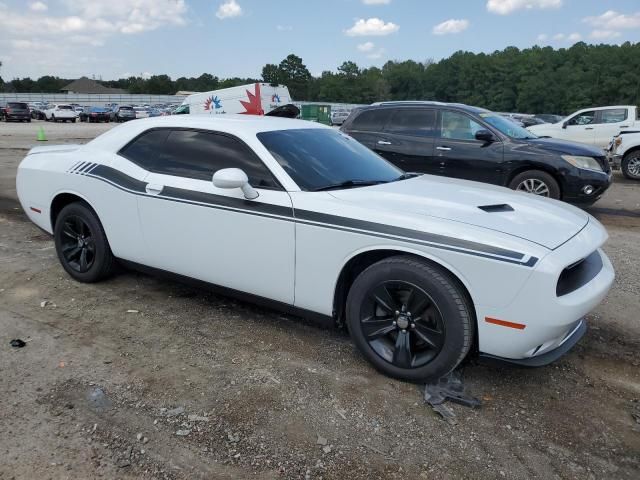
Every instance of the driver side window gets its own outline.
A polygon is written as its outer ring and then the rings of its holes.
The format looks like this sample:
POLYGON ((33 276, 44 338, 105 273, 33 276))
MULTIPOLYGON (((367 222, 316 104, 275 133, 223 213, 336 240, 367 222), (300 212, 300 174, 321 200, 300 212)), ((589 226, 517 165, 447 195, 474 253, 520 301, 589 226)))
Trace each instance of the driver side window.
POLYGON ((576 126, 587 125, 595 123, 596 111, 586 111, 588 112, 583 112, 573 117, 569 120, 567 124, 571 126, 576 126))
POLYGON ((466 115, 458 112, 448 111, 444 110, 441 115, 441 137, 459 140, 475 140, 475 135, 477 131, 483 129, 483 127, 466 115))

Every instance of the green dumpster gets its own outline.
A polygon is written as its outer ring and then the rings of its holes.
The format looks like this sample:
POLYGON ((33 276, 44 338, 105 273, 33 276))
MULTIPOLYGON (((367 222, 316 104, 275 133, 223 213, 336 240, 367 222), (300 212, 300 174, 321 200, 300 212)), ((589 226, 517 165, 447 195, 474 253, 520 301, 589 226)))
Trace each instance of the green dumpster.
POLYGON ((301 109, 301 119, 311 121, 322 123, 328 125, 330 124, 331 110, 331 105, 304 104, 301 109))

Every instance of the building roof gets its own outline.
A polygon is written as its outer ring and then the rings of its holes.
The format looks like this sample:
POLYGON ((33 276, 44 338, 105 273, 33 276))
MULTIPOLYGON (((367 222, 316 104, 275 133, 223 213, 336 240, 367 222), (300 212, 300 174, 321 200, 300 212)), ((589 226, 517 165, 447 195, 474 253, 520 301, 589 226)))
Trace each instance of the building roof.
POLYGON ((124 94, 128 93, 127 90, 107 87, 94 80, 85 77, 81 77, 62 88, 61 91, 85 94, 124 94))

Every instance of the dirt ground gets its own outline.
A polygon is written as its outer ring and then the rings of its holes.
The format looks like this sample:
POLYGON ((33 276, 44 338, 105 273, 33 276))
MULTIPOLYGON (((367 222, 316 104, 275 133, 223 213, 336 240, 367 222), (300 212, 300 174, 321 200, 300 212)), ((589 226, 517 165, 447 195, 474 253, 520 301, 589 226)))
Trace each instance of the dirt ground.
POLYGON ((588 317, 589 333, 566 357, 549 367, 527 370, 471 362, 461 370, 468 390, 483 401, 480 410, 451 405, 457 424, 446 423, 423 401, 421 387, 383 377, 362 359, 343 332, 157 278, 126 271, 103 283, 90 285, 73 282, 59 266, 50 237, 28 222, 16 199, 15 174, 18 163, 35 141, 37 127, 43 125, 50 143, 85 143, 110 125, 30 123, 0 126, 0 479, 179 478, 256 478, 367 479, 378 478, 637 479, 640 468, 640 187, 616 174, 614 187, 591 210, 607 227, 611 236, 606 249, 617 270, 617 281, 607 299, 588 317), (8 342, 16 337, 27 341, 26 348, 12 348, 8 342))

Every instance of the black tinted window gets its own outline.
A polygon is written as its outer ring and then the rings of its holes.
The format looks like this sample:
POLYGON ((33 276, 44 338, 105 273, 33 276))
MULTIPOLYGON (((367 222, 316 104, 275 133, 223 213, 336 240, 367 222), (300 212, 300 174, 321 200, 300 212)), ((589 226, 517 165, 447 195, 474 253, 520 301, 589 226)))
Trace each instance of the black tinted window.
POLYGON ((389 118, 391 113, 391 109, 373 109, 371 110, 366 110, 358 115, 351 124, 350 128, 354 130, 365 131, 372 131, 377 132, 382 131, 389 118))
POLYGON ((435 111, 426 109, 406 108, 402 109, 397 109, 392 116, 386 127, 386 130, 393 133, 415 136, 430 137, 434 136, 435 124, 435 111))
POLYGON ((358 183, 367 182, 388 182, 396 179, 403 173, 379 156, 349 136, 331 129, 297 129, 293 130, 273 131, 260 133, 256 136, 302 190, 316 190, 350 181, 358 183))
POLYGON ((240 168, 246 173, 252 186, 263 188, 277 188, 278 184, 262 161, 245 145, 238 140, 226 135, 206 132, 187 130, 172 130, 168 137, 156 164, 151 170, 159 173, 210 181, 216 171, 226 168, 240 168))
POLYGON ((25 103, 15 102, 10 102, 6 105, 10 108, 17 109, 27 109, 28 107, 29 106, 25 103))
POLYGON ((161 129, 157 130, 152 130, 142 134, 133 141, 123 148, 120 152, 122 156, 135 163, 146 170, 153 171, 157 164, 157 160, 163 148, 164 143, 170 131, 167 129, 161 129))

